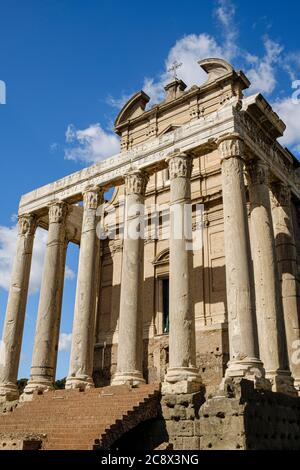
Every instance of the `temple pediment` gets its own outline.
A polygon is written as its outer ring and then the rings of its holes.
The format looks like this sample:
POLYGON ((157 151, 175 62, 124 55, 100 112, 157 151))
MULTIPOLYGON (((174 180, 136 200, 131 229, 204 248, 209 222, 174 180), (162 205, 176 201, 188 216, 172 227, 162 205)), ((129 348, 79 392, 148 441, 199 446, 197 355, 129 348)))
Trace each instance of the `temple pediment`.
POLYGON ((169 124, 171 125, 169 125, 159 133, 158 132, 158 136, 160 136, 174 131, 180 127, 179 125, 169 124))

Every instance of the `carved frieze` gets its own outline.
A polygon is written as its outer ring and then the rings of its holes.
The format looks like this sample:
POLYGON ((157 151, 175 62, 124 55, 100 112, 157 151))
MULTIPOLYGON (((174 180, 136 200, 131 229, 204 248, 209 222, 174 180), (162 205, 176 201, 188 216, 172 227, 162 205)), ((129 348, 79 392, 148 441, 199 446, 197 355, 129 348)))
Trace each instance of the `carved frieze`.
MULTIPOLYGON (((216 112, 209 114, 206 119, 195 119, 176 130, 152 139, 140 145, 135 145, 132 149, 129 140, 129 134, 124 133, 122 146, 126 147, 127 151, 115 155, 53 183, 37 189, 22 197, 19 212, 23 214, 36 212, 47 206, 48 202, 54 199, 62 200, 79 198, 88 181, 93 185, 105 185, 112 184, 130 170, 133 164, 138 168, 154 167, 164 161, 172 151, 176 153, 176 149, 192 150, 196 147, 204 152, 206 147, 210 151, 215 147, 215 143, 222 137, 234 133, 238 133, 244 141, 248 149, 263 160, 267 161, 275 176, 279 179, 283 179, 290 182, 293 192, 300 197, 300 179, 286 153, 279 144, 272 137, 268 136, 267 130, 260 127, 248 112, 244 110, 247 105, 247 98, 243 98, 243 106, 241 110, 241 101, 233 106, 230 100, 216 112)), ((199 103, 201 118, 203 104, 199 103)))
POLYGON ((270 167, 273 168, 276 174, 276 169, 280 170, 288 180, 289 179, 293 183, 300 193, 300 179, 291 163, 283 153, 279 143, 267 135, 249 115, 244 111, 233 110, 236 124, 237 124, 237 131, 243 136, 245 133, 249 139, 250 138, 260 151, 264 153, 268 160, 270 167))

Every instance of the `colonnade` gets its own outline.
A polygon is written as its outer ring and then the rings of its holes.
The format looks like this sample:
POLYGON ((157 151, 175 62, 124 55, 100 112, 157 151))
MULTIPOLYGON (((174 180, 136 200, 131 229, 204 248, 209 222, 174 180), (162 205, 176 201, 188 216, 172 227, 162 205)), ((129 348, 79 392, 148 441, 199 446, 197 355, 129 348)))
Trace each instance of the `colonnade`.
MULTIPOLYGON (((225 380, 244 377, 255 381, 256 385, 291 394, 300 389, 300 365, 293 360, 293 346, 300 336, 297 288, 297 273, 296 252, 291 210, 291 193, 289 188, 281 182, 269 181, 269 170, 262 160, 245 158, 245 145, 237 134, 220 139, 218 146, 220 152, 223 196, 227 302, 230 354, 225 380), (250 230, 246 202, 245 170, 247 175, 250 207, 250 230)), ((167 160, 170 177, 170 308, 169 365, 162 388, 164 393, 190 393, 200 389, 201 379, 196 363, 194 308, 190 294, 193 272, 192 250, 187 249, 188 235, 182 230, 178 237, 178 222, 182 227, 185 215, 184 206, 191 203, 192 155, 178 152, 171 155, 167 160)), ((126 204, 119 323, 117 369, 111 385, 127 383, 135 385, 144 382, 142 367, 143 349, 143 317, 144 241, 130 230, 144 214, 136 212, 136 204, 143 207, 148 179, 147 173, 142 170, 132 170, 124 176, 126 204)), ((38 313, 30 378, 23 394, 26 400, 36 390, 46 391, 53 388, 57 356, 66 252, 68 241, 66 237, 66 219, 69 204, 62 201, 55 201, 48 207, 49 219, 48 237, 38 313)), ((97 209, 102 200, 103 190, 99 186, 86 188, 83 194, 83 218, 69 374, 66 381, 66 388, 88 388, 94 386, 92 377, 95 328, 96 271, 99 264, 100 241, 95 233, 99 219, 97 209)), ((18 240, 4 327, 0 368, 0 398, 13 399, 18 397, 17 378, 28 288, 34 235, 38 220, 34 214, 20 215, 18 240)))

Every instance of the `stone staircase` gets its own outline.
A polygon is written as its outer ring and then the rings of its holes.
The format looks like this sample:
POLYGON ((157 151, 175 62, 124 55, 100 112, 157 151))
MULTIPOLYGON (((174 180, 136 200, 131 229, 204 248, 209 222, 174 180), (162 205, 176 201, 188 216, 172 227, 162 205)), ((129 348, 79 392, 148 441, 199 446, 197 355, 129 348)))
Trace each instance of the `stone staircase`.
POLYGON ((158 383, 149 385, 142 385, 136 388, 125 385, 92 389, 82 392, 78 390, 59 390, 39 395, 35 395, 33 400, 19 405, 13 410, 0 415, 0 450, 22 449, 61 450, 79 450, 108 449, 120 437, 140 423, 157 416, 160 408, 160 393, 158 383))

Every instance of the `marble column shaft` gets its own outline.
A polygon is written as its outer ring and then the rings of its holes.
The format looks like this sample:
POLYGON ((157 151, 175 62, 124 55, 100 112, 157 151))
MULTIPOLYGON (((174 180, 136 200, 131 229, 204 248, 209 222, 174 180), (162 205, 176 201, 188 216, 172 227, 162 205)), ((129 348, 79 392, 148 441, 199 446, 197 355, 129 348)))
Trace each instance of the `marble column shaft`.
POLYGON ((190 237, 191 229, 192 219, 188 217, 191 201, 191 185, 192 157, 183 153, 172 155, 167 161, 169 166, 170 182, 170 268, 169 315, 170 320, 169 339, 169 365, 163 386, 163 393, 189 393, 200 390, 201 380, 196 364, 195 341, 195 327, 194 308, 191 294, 192 290, 193 254, 190 237))
POLYGON ((35 215, 20 215, 18 222, 18 230, 17 247, 13 267, 3 332, 0 362, 0 400, 13 400, 18 398, 17 380, 21 349, 28 291, 32 256, 34 237, 36 229, 36 220, 35 215))
POLYGON ((289 362, 289 366, 293 376, 295 388, 300 392, 300 365, 297 352, 299 347, 300 333, 300 319, 299 304, 297 288, 297 257, 291 205, 291 193, 290 188, 282 183, 278 182, 273 184, 271 189, 272 209, 276 252, 281 290, 286 339, 286 343, 289 362))
POLYGON ((226 273, 227 302, 229 331, 230 361, 224 378, 233 378, 245 377, 259 383, 259 380, 264 378, 264 371, 262 363, 258 357, 254 308, 252 296, 250 261, 250 242, 243 171, 244 167, 244 142, 237 136, 230 136, 220 141, 219 148, 221 155, 223 202, 224 218, 224 230, 226 273))
POLYGON ((256 310, 260 356, 266 371, 266 378, 270 380, 273 391, 284 392, 294 392, 293 383, 285 356, 284 327, 283 322, 281 297, 279 291, 278 269, 277 268, 269 191, 268 182, 268 167, 261 161, 257 160, 249 163, 247 167, 248 171, 249 192, 251 219, 251 243, 254 271, 256 310))
POLYGON ((94 346, 95 342, 95 318, 96 298, 97 278, 99 258, 99 247, 100 241, 97 236, 96 230, 99 219, 98 213, 98 209, 102 201, 102 196, 103 190, 99 187, 90 187, 83 193, 84 208, 81 237, 76 296, 72 337, 70 364, 69 374, 66 383, 66 388, 89 388, 94 386, 92 375, 93 371, 94 346))
POLYGON ((57 358, 62 302, 67 244, 66 235, 66 219, 68 207, 66 203, 59 201, 55 201, 49 207, 49 223, 47 245, 46 249, 40 294, 34 345, 30 378, 23 395, 24 399, 35 390, 42 391, 52 389, 54 384, 57 358))
POLYGON ((146 186, 148 181, 148 177, 146 173, 139 170, 128 172, 125 178, 125 189, 126 193, 125 212, 125 228, 123 248, 121 289, 118 338, 117 371, 112 381, 112 385, 117 385, 126 383, 137 384, 144 382, 142 371, 143 351, 143 294, 144 272, 144 240, 142 227, 144 220, 144 206, 146 186))

